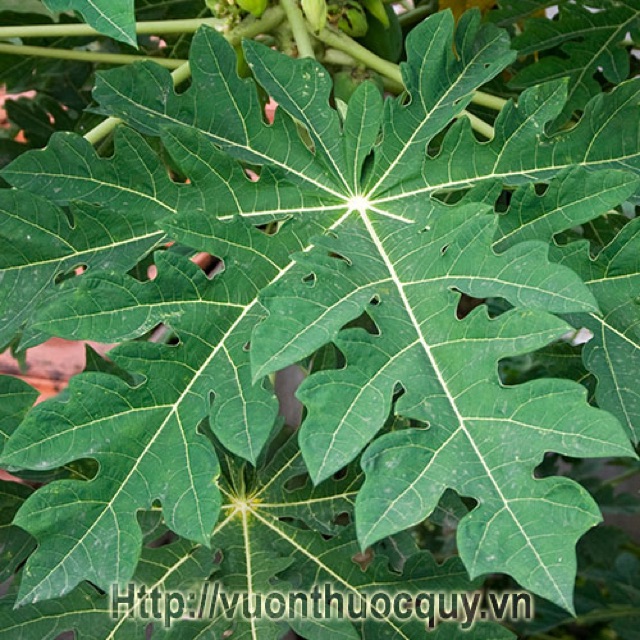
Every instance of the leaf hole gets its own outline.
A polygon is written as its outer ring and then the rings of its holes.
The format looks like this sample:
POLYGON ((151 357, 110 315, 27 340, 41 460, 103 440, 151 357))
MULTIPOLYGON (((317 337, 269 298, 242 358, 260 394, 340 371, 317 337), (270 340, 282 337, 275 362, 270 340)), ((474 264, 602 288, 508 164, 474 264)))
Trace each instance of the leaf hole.
POLYGON ((157 548, 169 545, 178 540, 178 535, 171 531, 164 531, 160 536, 145 545, 150 548, 157 548))
POLYGON ((445 255, 449 248, 449 246, 448 244, 441 247, 440 251, 442 255, 445 255))
POLYGON ((475 298, 464 293, 461 293, 456 309, 456 317, 459 319, 463 319, 476 308, 482 305, 487 301, 483 298, 475 298))
POLYGON ((245 170, 245 174, 251 182, 255 182, 259 180, 259 176, 260 177, 258 172, 252 169, 246 168, 245 170))
POLYGON ((275 236, 279 232, 281 227, 286 223, 289 218, 284 218, 277 220, 271 220, 273 221, 254 227, 259 231, 268 236, 275 236))
POLYGON ((317 279, 315 273, 310 273, 302 278, 302 282, 308 286, 310 287, 314 287, 316 283, 317 279))
POLYGON ((378 306, 381 304, 381 300, 379 296, 378 295, 374 295, 372 299, 370 300, 369 304, 373 306, 378 306))
POLYGON ((273 99, 274 98, 269 98, 269 102, 266 103, 264 107, 264 116, 267 123, 272 124, 274 120, 278 105, 273 99))
POLYGON ((337 481, 341 480, 345 478, 348 472, 347 467, 343 467, 342 469, 333 474, 333 479, 337 481))
POLYGON ((345 325, 345 329, 355 328, 359 328, 363 329, 372 335, 382 335, 377 325, 371 316, 367 312, 363 312, 361 315, 356 318, 345 325))
POLYGON ((251 342, 249 341, 247 341, 243 346, 243 351, 245 352, 249 352, 251 346, 251 342))
POLYGON ((544 195, 547 191, 549 187, 549 185, 545 183, 535 183, 534 186, 534 190, 536 195, 540 197, 544 195))
POLYGON ((364 551, 358 553, 352 556, 352 561, 359 566, 362 571, 366 571, 368 567, 376 556, 371 546, 364 551))
POLYGON ((334 518, 333 523, 339 526, 344 527, 348 526, 352 523, 352 519, 349 513, 345 512, 341 512, 334 518))
POLYGON ((79 275, 86 270, 87 266, 86 264, 79 264, 58 273, 57 273, 54 279, 54 283, 58 285, 79 275), (79 270, 82 270, 82 272, 78 273, 79 270))
POLYGON ((307 485, 308 481, 308 476, 303 474, 304 475, 297 475, 289 479, 284 483, 284 490, 290 493, 294 492, 303 488, 307 485))
MULTIPOLYGON (((72 477, 76 478, 80 477, 84 480, 92 480, 98 473, 100 469, 99 463, 94 458, 84 458, 65 465, 72 474, 72 477)), ((32 481, 28 481, 27 484, 36 488, 43 485, 41 483, 32 481)), ((20 476, 20 472, 16 472, 17 475, 20 476)))
POLYGON ((202 270, 209 280, 213 280, 215 276, 223 272, 225 268, 224 261, 210 254, 202 253, 195 257, 193 260, 202 270), (195 259, 199 257, 199 259, 195 259))
POLYGON ((191 261, 199 267, 205 274, 209 275, 212 270, 216 267, 219 261, 216 257, 206 252, 200 252, 191 258, 191 261))
POLYGON ((498 213, 505 213, 508 209, 510 205, 513 193, 513 192, 506 189, 502 190, 496 201, 495 206, 495 211, 498 213))
POLYGON ((351 260, 345 256, 342 255, 334 252, 328 252, 329 257, 336 259, 338 259, 343 261, 349 266, 353 265, 352 264, 351 260))
POLYGON ((438 145, 429 143, 427 146, 426 150, 426 154, 429 159, 435 160, 438 156, 442 148, 438 145))
POLYGON ((171 327, 163 323, 158 323, 148 334, 148 342, 161 343, 166 344, 171 338, 172 331, 171 327))
POLYGON ((166 339, 164 343, 169 346, 174 347, 180 346, 182 343, 180 338, 176 333, 172 331, 168 338, 166 339))

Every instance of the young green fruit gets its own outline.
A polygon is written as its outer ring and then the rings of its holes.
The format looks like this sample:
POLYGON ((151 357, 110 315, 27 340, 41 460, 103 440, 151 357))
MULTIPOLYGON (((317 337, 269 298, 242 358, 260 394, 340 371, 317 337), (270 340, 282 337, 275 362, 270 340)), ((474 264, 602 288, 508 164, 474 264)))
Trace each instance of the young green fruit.
POLYGON ((238 5, 243 9, 258 17, 262 15, 266 9, 269 0, 237 0, 238 5))
POLYGON ((301 0, 301 3, 304 13, 314 32, 319 32, 326 25, 327 19, 327 5, 325 0, 301 0))
POLYGON ((355 0, 335 0, 327 5, 328 18, 330 22, 351 37, 359 37, 364 36, 367 31, 367 18, 363 6, 355 0))
MULTIPOLYGON (((268 4, 268 0, 235 0, 235 4, 242 9, 258 17, 263 14, 268 4)), ((228 5, 223 5, 221 9, 221 0, 205 0, 206 5, 215 15, 219 15, 222 11, 226 16, 229 11, 233 15, 233 7, 228 5)))
POLYGON ((358 87, 363 83, 367 81, 371 81, 377 86, 381 93, 383 93, 383 84, 382 79, 376 72, 359 69, 341 71, 335 74, 333 78, 334 86, 334 98, 347 104, 358 87))

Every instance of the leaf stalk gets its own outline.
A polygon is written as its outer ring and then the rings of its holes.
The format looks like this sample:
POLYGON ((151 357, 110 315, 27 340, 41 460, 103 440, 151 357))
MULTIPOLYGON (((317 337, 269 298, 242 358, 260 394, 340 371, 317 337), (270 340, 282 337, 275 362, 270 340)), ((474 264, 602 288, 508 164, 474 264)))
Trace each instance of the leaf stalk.
MULTIPOLYGON (((16 38, 75 37, 100 36, 100 32, 84 23, 76 24, 59 24, 16 26, 0 26, 0 39, 16 38)), ((138 35, 164 35, 190 33, 195 32, 200 26, 205 25, 219 29, 224 27, 225 21, 218 18, 195 18, 189 19, 158 21, 145 21, 136 23, 135 30, 138 35)))
POLYGON ((280 0, 280 4, 285 12, 288 21, 298 50, 298 57, 315 58, 315 55, 309 32, 306 25, 302 12, 296 0, 280 0))
POLYGON ((493 127, 489 124, 483 120, 472 113, 465 110, 461 113, 459 117, 463 117, 466 116, 470 121, 472 128, 477 132, 489 139, 493 138, 495 132, 493 127))
POLYGON ((187 61, 184 60, 133 55, 129 54, 107 53, 82 50, 20 45, 4 43, 0 43, 0 54, 24 56, 32 56, 44 58, 50 58, 73 61, 82 61, 99 64, 107 64, 122 65, 147 60, 154 62, 166 68, 177 69, 187 61))
MULTIPOLYGON (((330 47, 346 53, 361 63, 384 76, 402 88, 403 82, 399 65, 393 63, 378 56, 343 32, 326 26, 321 32, 317 34, 317 38, 330 47)), ((507 100, 481 91, 476 91, 472 99, 473 103, 499 111, 506 105, 507 100)))

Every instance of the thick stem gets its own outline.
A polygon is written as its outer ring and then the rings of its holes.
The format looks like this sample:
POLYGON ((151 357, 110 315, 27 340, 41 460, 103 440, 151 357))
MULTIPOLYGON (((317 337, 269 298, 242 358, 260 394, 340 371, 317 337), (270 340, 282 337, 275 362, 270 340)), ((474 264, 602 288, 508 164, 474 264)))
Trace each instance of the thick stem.
POLYGON ((298 51, 298 56, 301 57, 315 58, 315 55, 309 32, 306 27, 304 18, 296 0, 280 0, 280 4, 284 10, 292 32, 298 51))
MULTIPOLYGON (((78 24, 60 24, 17 26, 0 26, 0 39, 16 38, 45 37, 72 37, 97 36, 101 33, 85 23, 78 24)), ((193 33, 202 25, 207 25, 214 28, 222 28, 226 21, 216 18, 198 18, 194 19, 169 20, 165 21, 147 21, 135 23, 136 33, 141 35, 148 34, 160 34, 165 35, 170 34, 193 33)))
POLYGON ((12 55, 41 57, 67 60, 84 61, 92 63, 121 65, 145 60, 149 60, 169 69, 175 69, 184 64, 184 60, 140 56, 125 54, 105 53, 81 50, 19 45, 0 43, 0 53, 12 55))
MULTIPOLYGON (((50 25, 39 25, 0 27, 0 39, 10 38, 95 36, 102 35, 98 31, 86 24, 52 24, 50 25)), ((196 18, 190 19, 159 21, 145 21, 136 23, 136 33, 140 35, 157 35, 184 34, 195 33, 202 25, 221 30, 225 27, 226 21, 218 18, 196 18)), ((254 25, 259 24, 258 34, 263 30, 268 31, 282 21, 284 14, 280 7, 274 7, 267 10, 259 20, 250 17, 230 32, 230 36, 241 38, 255 36, 254 25)))
POLYGON ((470 121, 472 128, 479 133, 485 137, 489 139, 493 138, 495 133, 494 128, 483 120, 479 118, 473 114, 465 110, 457 117, 467 117, 470 121))
MULTIPOLYGON (((225 37, 233 46, 237 46, 243 38, 251 38, 261 33, 267 32, 278 26, 284 18, 284 10, 278 6, 269 9, 258 19, 251 17, 230 31, 225 37)), ((122 120, 115 117, 110 117, 86 133, 84 137, 94 146, 112 132, 122 120)), ((170 74, 175 87, 187 80, 191 74, 189 62, 184 62, 170 74)))
POLYGON ((475 91, 472 102, 477 105, 486 107, 499 112, 507 103, 508 101, 498 96, 479 91, 475 91))
POLYGON ((284 9, 280 6, 275 6, 266 10, 259 19, 250 16, 236 27, 230 31, 225 36, 232 46, 237 46, 245 38, 249 39, 263 33, 267 33, 278 27, 285 17, 284 9))
POLYGON ((121 119, 113 117, 108 117, 108 118, 93 128, 84 135, 84 138, 92 144, 96 144, 105 138, 115 129, 118 124, 122 123, 121 119))
POLYGON ((316 37, 325 44, 336 49, 348 54, 362 64, 386 77, 400 85, 403 84, 399 66, 384 59, 378 56, 351 38, 343 32, 338 30, 325 27, 318 33, 316 37))
POLYGON ((322 64, 328 64, 344 66, 356 66, 358 63, 353 57, 343 51, 331 48, 327 48, 322 55, 321 60, 322 64))

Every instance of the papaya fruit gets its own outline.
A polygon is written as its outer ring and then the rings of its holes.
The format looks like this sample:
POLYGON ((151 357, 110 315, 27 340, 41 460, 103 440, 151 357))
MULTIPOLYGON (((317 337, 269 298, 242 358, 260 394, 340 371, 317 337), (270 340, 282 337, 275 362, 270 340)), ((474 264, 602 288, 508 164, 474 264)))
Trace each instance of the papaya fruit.
POLYGON ((332 0, 327 6, 328 21, 348 35, 355 38, 364 36, 368 30, 367 17, 364 7, 360 3, 355 0, 332 0))
POLYGON ((366 81, 372 81, 382 93, 384 91, 382 78, 376 72, 357 68, 352 70, 345 70, 337 72, 333 77, 334 87, 334 98, 340 100, 345 103, 348 103, 351 97, 360 84, 366 81))

